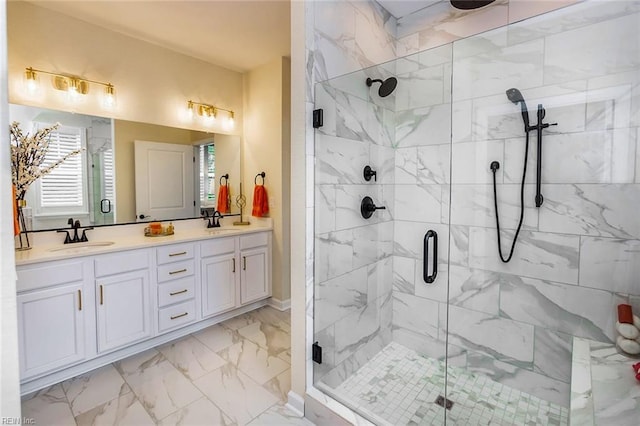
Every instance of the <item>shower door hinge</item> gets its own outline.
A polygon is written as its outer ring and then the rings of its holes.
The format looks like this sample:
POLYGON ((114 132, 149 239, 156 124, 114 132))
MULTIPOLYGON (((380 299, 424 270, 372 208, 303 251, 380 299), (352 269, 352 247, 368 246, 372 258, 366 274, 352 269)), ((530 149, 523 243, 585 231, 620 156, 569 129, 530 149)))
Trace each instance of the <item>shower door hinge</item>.
POLYGON ((318 344, 318 342, 315 342, 312 346, 312 360, 318 364, 322 364, 322 349, 318 344))
POLYGON ((313 110, 313 128, 319 128, 323 126, 323 109, 317 109, 313 110))

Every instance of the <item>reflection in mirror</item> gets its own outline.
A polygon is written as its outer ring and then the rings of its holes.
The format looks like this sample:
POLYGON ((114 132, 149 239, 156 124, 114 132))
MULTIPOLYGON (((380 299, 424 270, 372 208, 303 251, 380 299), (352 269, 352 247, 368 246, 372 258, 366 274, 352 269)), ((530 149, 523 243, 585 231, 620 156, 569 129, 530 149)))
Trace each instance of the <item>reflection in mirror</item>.
MULTIPOLYGON (((143 123, 112 119, 18 105, 10 105, 10 120, 19 122, 25 133, 58 122, 61 126, 55 139, 51 141, 50 150, 57 159, 61 153, 81 147, 84 151, 73 161, 69 161, 31 186, 26 196, 27 206, 25 212, 28 230, 65 229, 69 217, 80 220, 83 226, 96 226, 127 223, 139 221, 181 219, 201 216, 204 210, 213 211, 216 206, 221 176, 228 174, 229 195, 233 201, 237 193, 240 175, 240 140, 238 136, 215 134, 143 123), (159 215, 139 212, 136 182, 141 171, 136 168, 135 145, 142 141, 159 146, 179 146, 188 161, 182 161, 180 171, 169 172, 160 166, 155 175, 148 175, 147 189, 152 196, 151 204, 159 200, 156 194, 163 194, 165 202, 174 202, 177 198, 175 189, 178 183, 190 181, 192 185, 180 195, 182 204, 190 207, 180 212, 170 209, 159 215)), ((232 202, 229 214, 238 214, 237 208, 232 202)))

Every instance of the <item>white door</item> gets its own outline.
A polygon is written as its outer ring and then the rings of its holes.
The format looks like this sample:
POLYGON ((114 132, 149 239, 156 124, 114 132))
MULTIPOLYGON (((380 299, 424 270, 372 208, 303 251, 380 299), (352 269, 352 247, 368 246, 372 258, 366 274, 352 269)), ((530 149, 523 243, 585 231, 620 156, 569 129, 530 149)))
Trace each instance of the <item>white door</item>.
POLYGON ((20 372, 21 380, 81 361, 85 358, 84 315, 82 304, 82 283, 77 283, 17 295, 19 332, 20 372))
POLYGON ((258 248, 256 249, 246 250, 241 252, 241 304, 245 304, 269 296, 269 289, 267 277, 268 270, 267 261, 267 248, 258 248))
POLYGON ((236 285, 237 269, 235 254, 231 254, 209 257, 201 260, 202 276, 202 314, 203 318, 219 313, 223 312, 236 307, 236 285))
POLYGON ((194 157, 192 145, 186 145, 141 141, 135 141, 135 181, 136 203, 136 216, 138 221, 146 221, 193 217, 197 216, 195 202, 194 177, 194 157))
POLYGON ((116 275, 96 281, 97 315, 98 341, 98 351, 102 352, 142 340, 152 335, 149 281, 147 269, 133 272, 116 275))

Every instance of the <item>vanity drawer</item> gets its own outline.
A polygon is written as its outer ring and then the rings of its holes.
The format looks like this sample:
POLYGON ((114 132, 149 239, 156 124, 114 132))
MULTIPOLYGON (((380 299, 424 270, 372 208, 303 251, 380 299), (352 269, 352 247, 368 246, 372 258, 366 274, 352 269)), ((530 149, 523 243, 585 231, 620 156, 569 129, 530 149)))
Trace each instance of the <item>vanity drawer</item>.
POLYGON ((163 332, 170 329, 193 322, 196 318, 195 313, 195 301, 194 299, 159 310, 159 331, 163 332))
POLYGON ((112 254, 99 255, 94 260, 95 276, 99 277, 148 268, 149 264, 149 252, 146 250, 140 250, 138 251, 129 251, 112 254))
POLYGON ((256 247, 262 246, 266 246, 268 243, 268 234, 264 232, 260 232, 262 233, 257 233, 240 237, 240 250, 256 247))
POLYGON ((190 259, 194 257, 194 244, 176 244, 178 245, 173 245, 157 248, 157 263, 158 265, 190 259))
POLYGON ((74 282, 78 282, 84 280, 84 265, 82 261, 63 262, 53 262, 17 268, 17 280, 16 287, 19 292, 74 282))
POLYGON ((194 297, 195 281, 195 277, 193 276, 175 280, 162 284, 158 285, 158 307, 163 307, 172 304, 190 299, 194 297))
POLYGON ((201 257, 205 257, 231 253, 235 252, 236 240, 235 236, 230 238, 220 238, 208 241, 201 243, 200 248, 201 257))
POLYGON ((194 260, 188 260, 181 262, 177 262, 165 265, 158 266, 158 281, 159 283, 171 280, 179 279, 185 277, 193 275, 195 270, 195 264, 194 260))

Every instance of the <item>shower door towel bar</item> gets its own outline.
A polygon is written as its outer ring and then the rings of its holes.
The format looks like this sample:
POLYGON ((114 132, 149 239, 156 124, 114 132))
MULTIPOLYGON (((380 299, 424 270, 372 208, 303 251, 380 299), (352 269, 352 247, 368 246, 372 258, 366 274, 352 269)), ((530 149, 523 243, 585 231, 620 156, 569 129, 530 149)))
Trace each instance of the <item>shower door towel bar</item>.
POLYGON ((433 230, 429 230, 425 235, 423 242, 423 278, 426 283, 432 283, 436 280, 438 266, 437 263, 437 257, 438 259, 437 251, 438 241, 437 232, 433 230), (432 272, 429 276, 428 270, 429 244, 429 239, 433 239, 433 250, 432 259, 433 267, 432 272))

